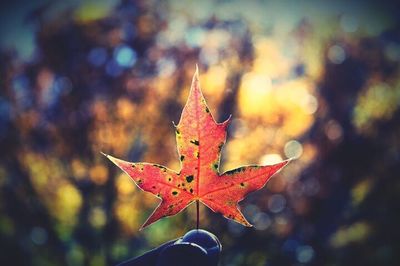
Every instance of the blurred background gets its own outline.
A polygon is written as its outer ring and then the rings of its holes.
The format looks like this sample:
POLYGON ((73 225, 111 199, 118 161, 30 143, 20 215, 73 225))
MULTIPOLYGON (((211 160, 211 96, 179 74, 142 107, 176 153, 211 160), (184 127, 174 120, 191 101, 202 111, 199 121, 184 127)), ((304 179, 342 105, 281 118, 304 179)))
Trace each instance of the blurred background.
POLYGON ((253 265, 257 266, 308 265, 398 265, 400 258, 400 66, 400 12, 397 6, 388 2, 344 1, 181 1, 175 0, 161 1, 17 1, 1 4, 0 45, 0 265, 111 265, 140 254, 195 227, 195 205, 174 217, 162 220, 142 231, 137 231, 158 203, 156 198, 137 189, 130 179, 101 155, 100 151, 131 161, 144 161, 162 164, 177 170, 179 166, 172 121, 178 122, 197 62, 200 69, 200 79, 204 94, 215 117, 220 122, 233 115, 222 157, 222 169, 227 170, 246 164, 269 164, 291 157, 297 158, 261 190, 252 194, 241 203, 242 210, 255 228, 246 228, 206 209, 201 208, 201 227, 217 235, 223 244, 221 266, 253 265))

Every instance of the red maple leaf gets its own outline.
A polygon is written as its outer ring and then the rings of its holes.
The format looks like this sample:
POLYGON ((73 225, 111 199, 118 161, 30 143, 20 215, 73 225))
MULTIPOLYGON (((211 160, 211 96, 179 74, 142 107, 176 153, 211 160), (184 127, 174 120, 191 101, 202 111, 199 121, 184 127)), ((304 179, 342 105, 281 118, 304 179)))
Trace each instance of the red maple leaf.
POLYGON ((201 202, 214 211, 220 213, 225 217, 246 226, 252 226, 239 210, 238 203, 246 197, 246 195, 265 186, 270 177, 288 164, 288 160, 272 165, 262 166, 254 165, 244 166, 219 174, 219 167, 221 150, 226 140, 226 131, 230 118, 222 123, 216 123, 207 105, 200 88, 197 68, 196 68, 187 102, 183 110, 179 123, 176 127, 176 140, 181 163, 180 171, 175 171, 161 165, 146 163, 133 163, 118 159, 109 155, 104 155, 131 177, 139 188, 155 195, 162 200, 158 206, 142 227, 143 228, 155 222, 163 217, 174 215, 181 211, 194 201, 201 202))

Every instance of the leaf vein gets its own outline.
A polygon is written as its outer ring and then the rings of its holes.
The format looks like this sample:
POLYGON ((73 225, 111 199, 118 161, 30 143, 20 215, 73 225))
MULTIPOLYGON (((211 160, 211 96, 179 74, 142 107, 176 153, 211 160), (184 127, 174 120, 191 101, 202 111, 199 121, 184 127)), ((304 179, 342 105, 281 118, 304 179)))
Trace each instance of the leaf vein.
MULTIPOLYGON (((218 188, 214 190, 207 192, 204 194, 200 196, 202 198, 207 195, 217 192, 221 191, 222 190, 228 189, 238 184, 236 181, 234 184, 231 184, 227 186, 220 188, 218 188)), ((267 175, 267 173, 261 173, 263 174, 259 174, 255 176, 251 177, 247 179, 242 180, 239 182, 245 182, 250 181, 263 175, 267 175)))

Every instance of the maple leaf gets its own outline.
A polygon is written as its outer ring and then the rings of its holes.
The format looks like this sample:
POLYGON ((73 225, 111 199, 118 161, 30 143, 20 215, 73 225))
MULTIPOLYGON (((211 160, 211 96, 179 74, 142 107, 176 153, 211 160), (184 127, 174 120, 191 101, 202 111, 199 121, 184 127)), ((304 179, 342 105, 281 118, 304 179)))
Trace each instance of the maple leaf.
POLYGON ((155 222, 163 217, 174 215, 183 210, 194 201, 200 201, 214 211, 220 213, 225 217, 246 226, 251 226, 239 209, 238 203, 246 197, 249 193, 262 188, 275 173, 288 164, 288 160, 272 165, 262 166, 254 165, 244 166, 219 174, 219 167, 221 150, 226 140, 226 130, 229 123, 230 117, 224 123, 216 123, 201 92, 198 75, 198 70, 196 66, 196 71, 193 77, 190 93, 179 122, 175 127, 178 152, 181 163, 181 170, 177 172, 161 165, 148 163, 132 163, 104 154, 109 159, 131 177, 139 188, 161 198, 161 202, 144 224, 141 229, 155 222))

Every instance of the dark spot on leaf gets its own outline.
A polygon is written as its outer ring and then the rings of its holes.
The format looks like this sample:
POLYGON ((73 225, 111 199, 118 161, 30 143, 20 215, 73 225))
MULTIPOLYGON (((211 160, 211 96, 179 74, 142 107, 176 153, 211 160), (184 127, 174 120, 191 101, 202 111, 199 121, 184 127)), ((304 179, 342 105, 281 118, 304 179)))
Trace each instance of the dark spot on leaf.
POLYGON ((168 181, 172 181, 172 178, 170 177, 169 176, 168 181))
POLYGON ((190 144, 191 143, 195 145, 199 146, 199 141, 197 140, 190 140, 190 144))
POLYGON ((197 150, 196 154, 196 158, 199 158, 199 152, 197 150))
POLYGON ((180 133, 179 129, 176 128, 176 134, 179 135, 180 133))
POLYGON ((142 184, 142 180, 140 179, 138 179, 137 182, 138 185, 141 185, 142 184))
POLYGON ((185 185, 185 183, 182 183, 182 187, 186 186, 185 185))
POLYGON ((135 165, 133 164, 130 166, 133 168, 135 168, 135 165))
POLYGON ((193 181, 194 177, 193 175, 188 175, 190 176, 186 176, 186 181, 189 183, 193 181))
POLYGON ((210 113, 210 111, 208 107, 206 105, 205 111, 208 113, 210 113))
POLYGON ((236 173, 239 173, 245 170, 245 167, 239 167, 241 168, 234 169, 226 172, 227 175, 232 175, 236 173))
POLYGON ((185 157, 186 156, 182 155, 180 157, 180 161, 183 161, 185 157))
POLYGON ((244 183, 240 183, 240 186, 243 187, 246 185, 244 183))
POLYGON ((212 166, 214 170, 216 170, 217 172, 218 168, 218 164, 216 163, 217 164, 213 164, 213 166, 212 166))
POLYGON ((159 168, 164 172, 166 172, 166 168, 163 166, 155 164, 154 166, 158 167, 159 168))
POLYGON ((174 196, 178 194, 178 192, 177 191, 173 191, 172 194, 173 196, 174 194, 174 196))
POLYGON ((156 186, 152 186, 153 189, 156 189, 156 186))
POLYGON ((190 189, 190 193, 193 193, 193 189, 191 187, 190 189))
POLYGON ((224 143, 223 142, 219 144, 218 148, 219 152, 222 150, 224 143))
POLYGON ((180 188, 181 184, 178 184, 178 188, 180 188))
POLYGON ((175 206, 171 204, 171 205, 168 206, 169 209, 171 209, 175 206))

